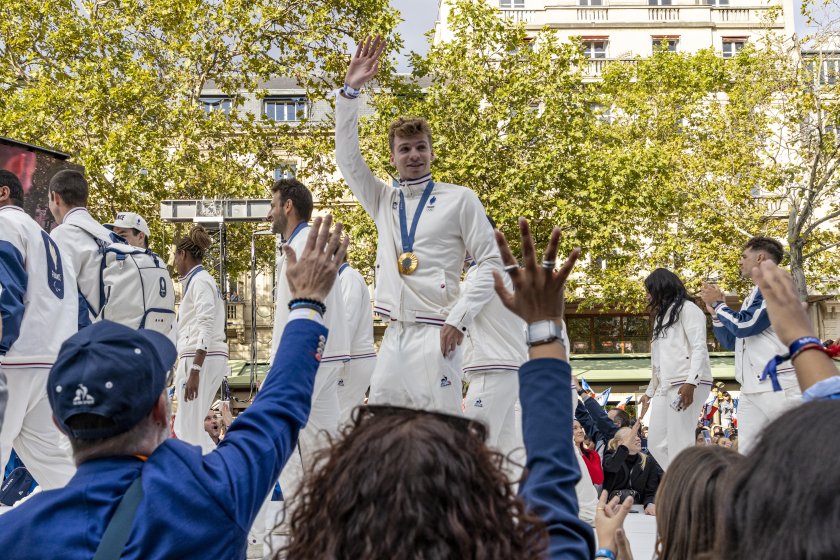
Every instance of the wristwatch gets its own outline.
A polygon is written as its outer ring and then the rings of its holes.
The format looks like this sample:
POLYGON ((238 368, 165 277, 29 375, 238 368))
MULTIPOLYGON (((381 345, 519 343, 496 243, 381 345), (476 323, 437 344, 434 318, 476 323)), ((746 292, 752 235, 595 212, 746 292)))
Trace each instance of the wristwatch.
POLYGON ((714 309, 721 304, 726 303, 722 300, 715 300, 709 305, 713 308, 711 309, 714 309))
POLYGON ((543 320, 527 324, 526 332, 526 339, 529 347, 535 346, 552 342, 560 338, 563 329, 553 320, 543 320))

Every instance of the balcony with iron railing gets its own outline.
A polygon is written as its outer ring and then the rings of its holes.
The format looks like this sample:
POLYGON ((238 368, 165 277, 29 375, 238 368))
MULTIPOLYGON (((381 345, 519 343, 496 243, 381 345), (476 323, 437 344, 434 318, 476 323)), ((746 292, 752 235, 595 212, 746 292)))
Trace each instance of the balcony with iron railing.
POLYGON ((636 64, 639 60, 628 58, 588 58, 582 71, 583 73, 584 79, 589 80, 600 78, 608 65, 621 62, 631 64, 636 64))
MULTIPOLYGON (((528 28, 537 29, 547 25, 552 28, 565 29, 594 24, 609 24, 614 25, 639 23, 654 24, 690 23, 696 25, 705 23, 715 27, 761 27, 771 7, 767 6, 733 7, 726 6, 692 5, 647 6, 631 5, 609 5, 607 6, 547 6, 543 9, 501 9, 502 16, 516 23, 524 23, 528 28)), ((771 27, 784 27, 780 17, 771 27)))

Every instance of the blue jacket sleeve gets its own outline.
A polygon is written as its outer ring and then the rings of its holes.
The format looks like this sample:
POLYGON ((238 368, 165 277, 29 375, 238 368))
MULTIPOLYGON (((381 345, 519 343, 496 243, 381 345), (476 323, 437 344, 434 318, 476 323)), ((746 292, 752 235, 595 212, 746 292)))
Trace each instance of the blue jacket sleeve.
POLYGON ((736 339, 735 335, 725 328, 721 322, 716 319, 713 319, 713 330, 716 338, 724 348, 731 351, 735 349, 735 343, 736 339))
POLYGON ((581 402, 578 402, 575 411, 575 418, 581 425, 588 437, 595 439, 594 438, 597 431, 594 421, 587 410, 581 402))
POLYGON ((2 338, 0 338, 0 355, 5 355, 17 339, 19 334, 24 312, 24 296, 26 292, 28 280, 23 257, 17 247, 8 241, 0 241, 0 314, 2 314, 2 338))
POLYGON ((327 329, 315 321, 298 319, 289 321, 283 333, 276 356, 264 383, 252 405, 235 420, 217 449, 203 457, 205 472, 216 478, 220 488, 230 488, 231 516, 244 531, 249 530, 263 502, 274 486, 283 467, 294 450, 300 430, 307 422, 311 406, 311 398, 320 354, 326 339, 327 329))
POLYGON ((593 420, 601 438, 606 442, 613 438, 618 429, 608 416, 603 406, 598 403, 597 399, 589 397, 583 400, 583 403, 593 420))
MULTIPOLYGON (((761 292, 757 290, 751 305, 746 309, 736 312, 722 303, 715 308, 717 319, 723 329, 735 338, 744 338, 756 335, 769 328, 771 324, 764 299, 761 292)), ((716 326, 715 331, 717 336, 718 329, 716 326)), ((722 339, 721 343, 728 347, 722 339)), ((732 345, 734 349, 734 340, 732 345)))
POLYGON ((542 518, 548 531, 549 541, 547 559, 591 559, 594 554, 594 537, 591 528, 577 516, 579 511, 575 487, 581 475, 572 442, 572 420, 571 401, 568 397, 571 369, 567 362, 554 359, 539 359, 526 362, 520 369, 520 399, 522 407, 523 435, 528 459, 526 465, 528 476, 520 487, 520 494, 531 511, 542 518))

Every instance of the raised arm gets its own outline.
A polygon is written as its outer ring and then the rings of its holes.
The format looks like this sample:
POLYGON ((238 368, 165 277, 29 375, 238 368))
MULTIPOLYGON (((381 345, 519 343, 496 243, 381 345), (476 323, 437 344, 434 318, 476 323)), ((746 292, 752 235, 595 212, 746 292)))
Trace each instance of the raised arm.
MULTIPOLYGON (((292 311, 271 369, 253 404, 238 417, 217 449, 204 457, 204 472, 215 479, 219 486, 229 489, 232 498, 219 504, 223 507, 232 507, 231 516, 241 528, 247 531, 293 450, 299 431, 308 419, 315 376, 326 340, 327 330, 323 325, 320 313, 311 307, 302 307, 292 311)), ((323 302, 336 278, 338 267, 346 252, 347 240, 341 240, 341 223, 331 235, 328 230, 332 219, 329 215, 322 223, 321 218, 316 218, 310 232, 306 250, 298 260, 292 249, 287 256, 287 277, 294 299, 304 298, 323 302)))
MULTIPOLYGON (((540 516, 547 527, 549 542, 547 559, 591 559, 595 550, 592 529, 578 517, 579 508, 575 488, 581 476, 572 441, 572 410, 568 393, 571 382, 571 371, 563 344, 559 338, 550 342, 531 346, 529 353, 530 360, 520 368, 520 396, 523 412, 523 434, 528 459, 526 466, 528 476, 520 488, 520 493, 530 510, 540 516)), ((503 304, 529 324, 541 321, 561 322, 564 311, 564 290, 565 282, 579 254, 579 249, 575 249, 559 271, 537 265, 533 243, 526 220, 520 218, 524 268, 515 268, 515 260, 503 235, 496 231, 496 236, 504 263, 509 266, 509 273, 514 285, 514 293, 506 290, 500 271, 494 271, 496 290, 503 304)), ((555 227, 543 260, 553 262, 556 257, 560 233, 555 227)))
POLYGON ((336 121, 335 134, 336 160, 343 177, 366 212, 374 218, 381 196, 390 188, 375 177, 361 154, 358 132, 359 102, 357 98, 361 89, 378 72, 379 60, 386 42, 379 35, 375 39, 369 37, 360 42, 349 66, 344 85, 336 97, 336 121))
POLYGON ((787 346, 803 339, 811 338, 814 342, 802 344, 803 349, 807 345, 809 349, 796 355, 792 361, 805 400, 813 400, 827 398, 835 399, 840 398, 840 377, 833 361, 821 348, 807 313, 798 296, 791 276, 771 261, 763 261, 759 267, 753 268, 753 277, 765 296, 766 306, 773 326, 779 339, 787 346))
POLYGON ((706 304, 713 307, 719 327, 714 330, 721 328, 736 338, 745 338, 759 334, 770 327, 770 321, 762 294, 758 291, 749 307, 740 311, 736 311, 726 306, 723 293, 717 286, 704 284, 701 289, 701 297, 706 304))

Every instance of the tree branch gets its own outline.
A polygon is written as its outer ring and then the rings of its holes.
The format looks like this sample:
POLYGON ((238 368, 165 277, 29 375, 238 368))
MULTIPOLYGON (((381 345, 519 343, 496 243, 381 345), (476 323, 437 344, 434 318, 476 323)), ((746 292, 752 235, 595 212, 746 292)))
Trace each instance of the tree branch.
POLYGON ((839 241, 821 247, 809 253, 802 256, 802 262, 817 255, 825 251, 835 247, 840 246, 840 241, 839 241))

